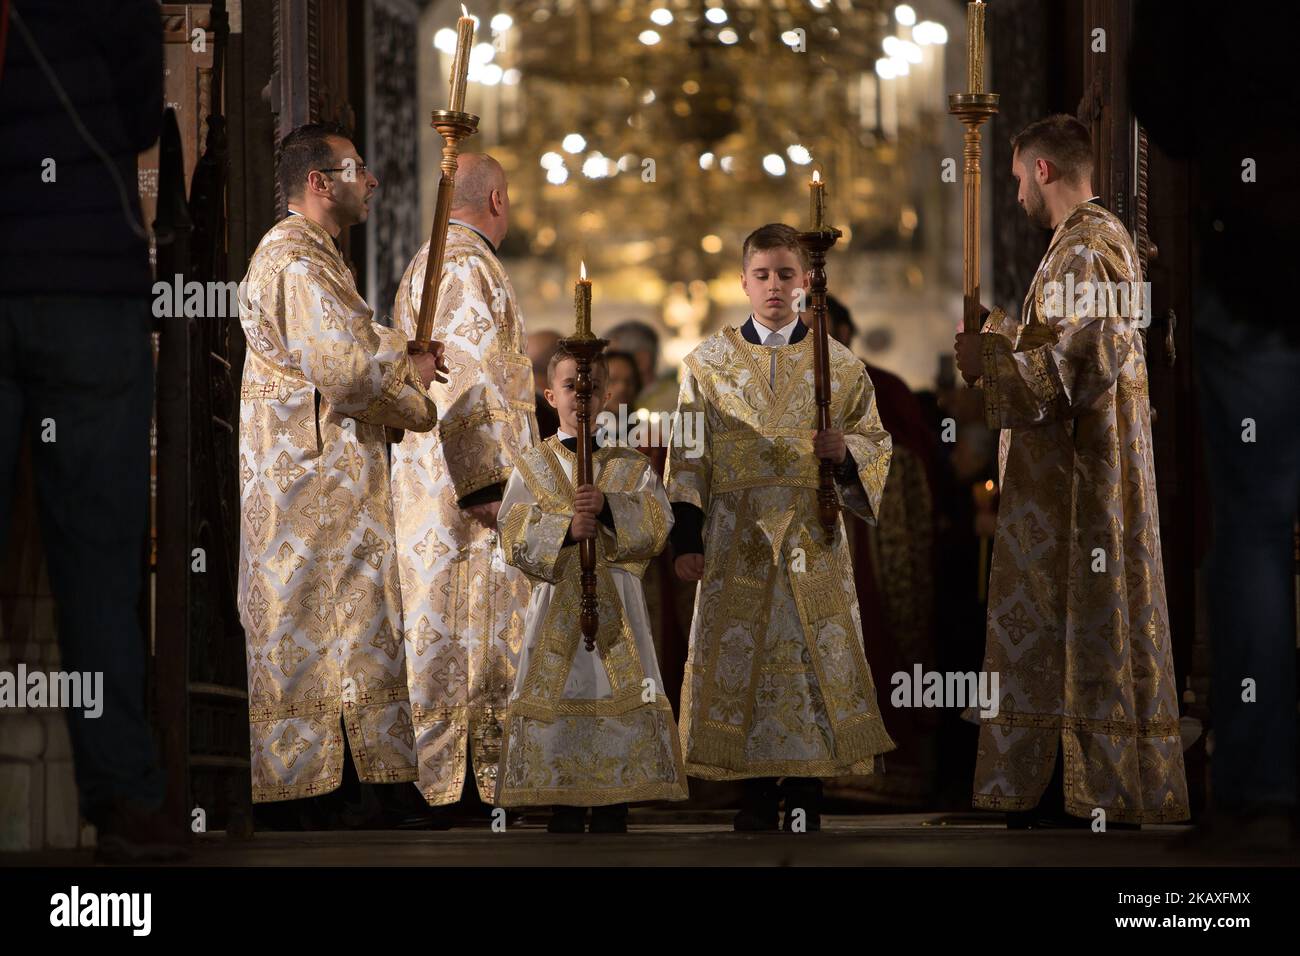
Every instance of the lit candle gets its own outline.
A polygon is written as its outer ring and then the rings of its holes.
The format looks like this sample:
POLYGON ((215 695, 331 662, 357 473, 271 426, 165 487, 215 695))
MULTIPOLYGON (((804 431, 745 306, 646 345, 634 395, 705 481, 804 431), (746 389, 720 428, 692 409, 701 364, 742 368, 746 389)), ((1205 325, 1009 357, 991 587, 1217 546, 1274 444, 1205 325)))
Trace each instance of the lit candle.
POLYGON ((577 323, 575 337, 580 338, 590 336, 591 332, 591 311, 592 283, 586 276, 585 261, 581 263, 580 277, 576 283, 574 295, 576 317, 577 323))
POLYGON ((810 208, 812 224, 812 230, 818 231, 823 228, 825 208, 825 183, 821 180, 819 171, 814 170, 809 186, 810 190, 810 208))
POLYGON ((457 42, 451 75, 450 111, 463 111, 466 90, 470 55, 475 29, 473 20, 469 15, 466 7, 462 3, 462 16, 457 23, 457 42))
POLYGON ((985 4, 979 0, 968 3, 967 13, 968 67, 968 92, 984 92, 984 22, 985 4))

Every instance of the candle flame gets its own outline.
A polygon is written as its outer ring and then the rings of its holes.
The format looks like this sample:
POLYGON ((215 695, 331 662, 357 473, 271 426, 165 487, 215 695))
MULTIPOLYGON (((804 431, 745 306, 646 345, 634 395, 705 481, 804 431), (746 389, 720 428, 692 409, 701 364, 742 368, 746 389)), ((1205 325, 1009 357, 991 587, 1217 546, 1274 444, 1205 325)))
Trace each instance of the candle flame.
POLYGON ((820 182, 820 174, 818 170, 814 170, 812 176, 812 182, 820 182))
POLYGON ((461 4, 462 12, 462 16, 467 19, 469 18, 469 14, 465 4, 463 3, 461 4))
POLYGON ((585 260, 580 263, 580 279, 586 280, 587 276, 585 265, 585 260))
POLYGON ((993 491, 995 486, 993 480, 987 480, 985 483, 985 490, 991 492, 993 491))

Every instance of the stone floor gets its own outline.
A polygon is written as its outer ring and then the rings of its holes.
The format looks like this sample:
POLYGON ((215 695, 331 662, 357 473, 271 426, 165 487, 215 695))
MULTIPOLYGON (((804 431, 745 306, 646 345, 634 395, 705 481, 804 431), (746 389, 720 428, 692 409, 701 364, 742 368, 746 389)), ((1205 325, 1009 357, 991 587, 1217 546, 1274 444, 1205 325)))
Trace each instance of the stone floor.
MULTIPOLYGON (((730 830, 730 812, 681 813, 636 809, 627 835, 554 836, 545 832, 545 817, 530 818, 498 834, 484 824, 447 831, 368 831, 281 833, 260 832, 248 841, 231 840, 216 832, 199 837, 189 865, 207 866, 595 866, 926 866, 1173 867, 1238 865, 1293 866, 1298 862, 1295 848, 1281 847, 1250 853, 1217 853, 1180 849, 1178 844, 1187 827, 1150 825, 1139 832, 1046 831, 1008 832, 993 816, 920 814, 837 815, 825 818, 823 832, 808 834, 737 834, 730 830)), ((34 854, 0 854, 0 867, 32 865, 78 866, 92 863, 88 851, 57 851, 34 854)))

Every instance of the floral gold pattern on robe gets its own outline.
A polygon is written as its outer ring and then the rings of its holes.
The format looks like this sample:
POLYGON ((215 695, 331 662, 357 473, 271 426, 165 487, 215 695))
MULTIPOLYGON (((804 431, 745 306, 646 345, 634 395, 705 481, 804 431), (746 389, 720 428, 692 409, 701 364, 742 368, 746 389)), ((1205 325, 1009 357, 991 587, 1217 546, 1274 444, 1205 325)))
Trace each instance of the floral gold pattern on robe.
POLYGON ((1161 551, 1144 343, 1133 321, 1115 317, 1116 309, 1078 309, 1079 300, 1063 295, 1053 307, 1051 283, 1112 282, 1141 282, 1137 253, 1122 222, 1090 201, 1079 205, 1059 224, 1025 301, 1026 325, 1017 326, 995 310, 982 336, 985 407, 988 426, 1000 429, 1001 494, 990 584, 985 671, 1000 674, 1000 713, 982 721, 973 801, 977 807, 1007 811, 1033 808, 1046 788, 1061 748, 1066 811, 1082 818, 1102 807, 1111 821, 1146 823, 1186 819, 1189 814, 1161 551))
MULTIPOLYGON (((526 575, 505 563, 496 532, 470 519, 457 502, 475 492, 508 481, 517 455, 534 445, 536 432, 532 368, 525 352, 525 331, 508 276, 489 244, 473 230, 453 222, 449 230, 432 337, 445 343, 449 380, 429 388, 441 413, 438 429, 426 435, 410 433, 393 450, 392 481, 406 627, 408 667, 421 792, 430 805, 448 804, 460 798, 471 745, 478 793, 486 802, 494 793, 506 705, 513 686, 530 589, 526 575)), ((394 308, 395 322, 414 338, 428 251, 427 242, 405 272, 394 308)))
MULTIPOLYGON (((848 542, 842 514, 829 546, 817 512, 818 462, 812 451, 816 427, 812 333, 798 343, 776 349, 775 388, 769 386, 769 347, 747 343, 737 329, 728 328, 701 343, 685 360, 678 405, 680 416, 702 416, 703 454, 692 459, 684 442, 673 440, 666 479, 670 501, 692 503, 704 513, 705 571, 698 587, 680 710, 683 747, 688 773, 706 779, 871 773, 874 756, 894 748, 878 711, 875 689, 865 655, 848 542)), ((866 520, 873 521, 889 469, 891 439, 881 426, 869 376, 849 350, 831 340, 832 423, 843 430, 859 481, 838 485, 843 505, 866 520)))
POLYGON ((577 545, 563 545, 572 518, 576 456, 555 437, 523 456, 510 480, 501 510, 503 544, 509 561, 535 579, 517 682, 511 698, 497 803, 502 806, 559 804, 585 806, 689 797, 676 726, 657 663, 641 582, 647 563, 662 551, 673 519, 667 497, 648 458, 632 448, 599 448, 593 456, 593 473, 614 518, 614 531, 598 521, 597 564, 599 619, 595 651, 587 652, 580 629, 581 565, 577 545))
POLYGON ((241 391, 239 476, 241 498, 238 603, 247 643, 253 800, 263 802, 324 794, 339 786, 343 761, 342 719, 360 780, 378 784, 416 779, 384 427, 428 431, 437 422, 437 409, 420 385, 401 334, 375 323, 329 233, 307 218, 293 214, 268 231, 250 261, 240 318, 248 344, 241 391))

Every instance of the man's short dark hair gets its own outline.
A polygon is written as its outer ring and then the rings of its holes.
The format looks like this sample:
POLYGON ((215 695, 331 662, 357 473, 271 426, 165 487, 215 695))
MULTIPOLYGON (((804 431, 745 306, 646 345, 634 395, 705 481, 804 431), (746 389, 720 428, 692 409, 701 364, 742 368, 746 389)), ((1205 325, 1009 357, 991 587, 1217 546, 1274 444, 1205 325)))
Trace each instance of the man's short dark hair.
POLYGON ((301 196, 310 171, 335 167, 334 151, 329 141, 329 137, 338 137, 351 142, 351 134, 339 124, 330 122, 317 122, 299 126, 284 137, 279 144, 277 154, 277 184, 281 194, 287 201, 301 196))
POLYGON ((781 223, 770 223, 760 227, 749 234, 745 240, 742 249, 742 268, 747 268, 748 261, 754 252, 787 249, 795 254, 805 271, 810 267, 809 257, 799 242, 797 229, 781 223))
POLYGON ((1028 167, 1034 159, 1043 158, 1055 165, 1065 180, 1071 183, 1078 183, 1090 173, 1093 163, 1092 144, 1089 129, 1075 117, 1065 114, 1054 114, 1032 122, 1011 139, 1013 154, 1019 151, 1022 164, 1028 167))

